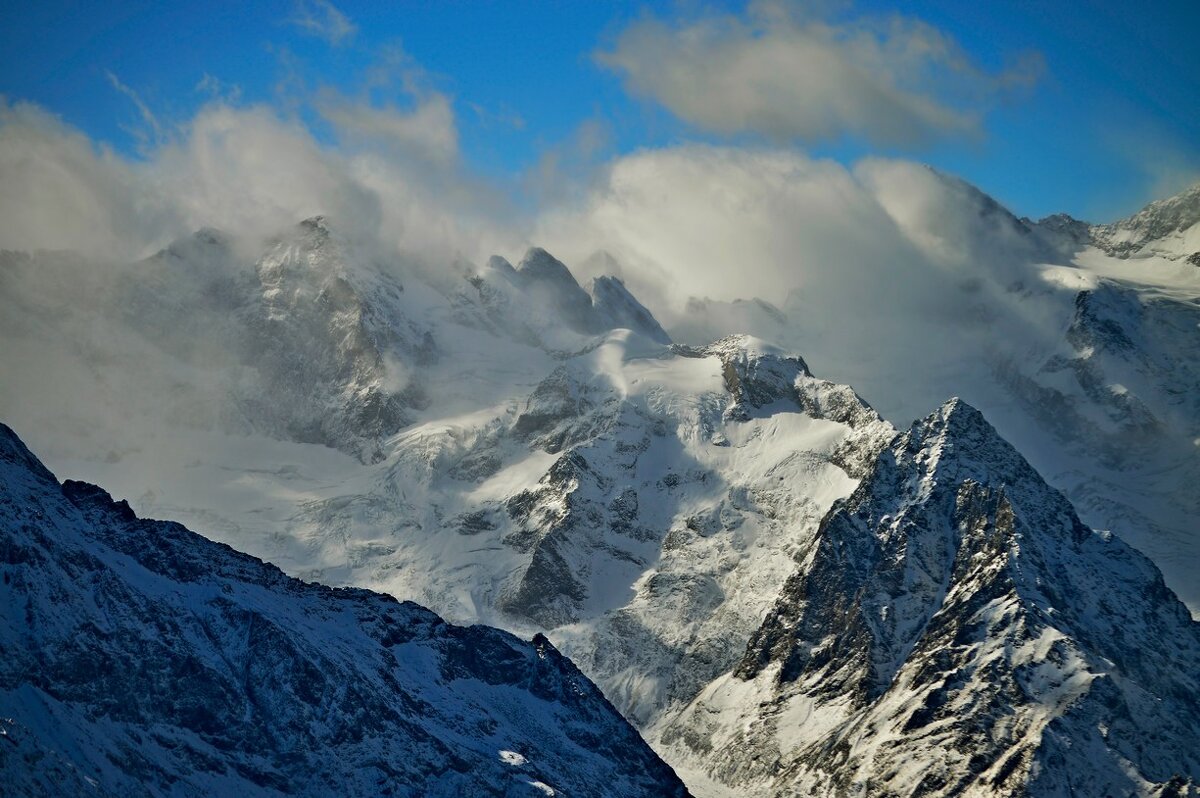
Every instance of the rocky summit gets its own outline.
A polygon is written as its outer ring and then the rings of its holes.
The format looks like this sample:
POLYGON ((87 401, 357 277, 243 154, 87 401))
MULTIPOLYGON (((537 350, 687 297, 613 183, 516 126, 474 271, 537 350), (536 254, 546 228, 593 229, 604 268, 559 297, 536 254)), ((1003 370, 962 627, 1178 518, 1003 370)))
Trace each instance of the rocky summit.
POLYGON ((792 794, 942 796, 1192 795, 1200 762, 1200 627, 1167 589, 1152 564, 1117 538, 1084 527, 1062 495, 1049 487, 975 409, 955 399, 898 437, 879 457, 870 475, 830 512, 735 669, 707 687, 664 738, 682 762, 692 760, 714 780, 760 795, 792 794))

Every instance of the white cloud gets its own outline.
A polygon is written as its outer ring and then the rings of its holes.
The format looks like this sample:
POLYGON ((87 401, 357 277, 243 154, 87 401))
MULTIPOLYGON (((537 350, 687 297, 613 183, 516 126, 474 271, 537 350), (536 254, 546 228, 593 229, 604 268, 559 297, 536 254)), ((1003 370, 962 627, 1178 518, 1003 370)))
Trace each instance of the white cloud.
POLYGON ((300 122, 279 117, 272 110, 260 106, 238 109, 220 103, 204 107, 191 122, 183 139, 160 148, 139 170, 145 179, 175 204, 191 229, 207 225, 239 234, 250 235, 280 229, 303 218, 321 213, 338 217, 359 228, 358 234, 374 234, 379 224, 378 199, 351 178, 341 155, 323 149, 300 122))
POLYGON ((157 231, 172 228, 179 220, 167 203, 156 202, 153 186, 145 183, 131 164, 108 150, 96 147, 87 137, 39 107, 28 103, 8 104, 0 100, 0 187, 0 248, 20 250, 51 249, 74 249, 86 254, 120 257, 138 255, 146 240, 157 235, 157 231))
POLYGON ((870 249, 857 255, 856 264, 884 257, 884 250, 876 246, 877 239, 846 235, 856 230, 893 226, 885 212, 866 195, 843 167, 828 161, 815 161, 794 152, 688 146, 666 150, 647 151, 617 160, 580 212, 552 212, 542 219, 542 236, 554 242, 552 248, 576 259, 604 247, 623 261, 635 261, 636 271, 672 271, 689 294, 727 299, 743 296, 778 297, 809 283, 843 260, 848 238, 852 247, 870 249))
POLYGON ((385 149, 394 156, 405 155, 438 169, 445 169, 455 165, 459 155, 459 136, 453 101, 448 94, 436 88, 439 79, 427 71, 399 45, 391 45, 380 50, 365 76, 357 97, 327 86, 314 92, 305 91, 301 82, 301 94, 306 100, 310 97, 317 112, 333 126, 340 140, 355 149, 370 148, 385 149))
POLYGON ((971 384, 964 375, 979 366, 979 354, 998 345, 1014 352, 1057 318, 1044 300, 1052 291, 1031 278, 1033 265, 1043 254, 1006 211, 966 184, 909 161, 865 160, 852 169, 785 150, 753 150, 693 145, 639 153, 615 161, 579 206, 552 210, 540 218, 534 237, 571 266, 588 268, 590 253, 605 249, 621 263, 627 281, 669 327, 684 327, 710 338, 733 331, 720 328, 718 311, 707 324, 687 302, 689 295, 724 301, 758 296, 784 309, 790 317, 782 343, 803 354, 820 374, 853 384, 903 423, 945 399, 949 385, 971 384))
POLYGON ((131 128, 128 130, 145 146, 151 141, 156 143, 162 140, 163 130, 156 116, 135 90, 120 81, 112 71, 106 71, 106 76, 113 87, 119 92, 129 98, 137 110, 142 122, 149 133, 145 129, 131 128))
POLYGON ((431 93, 420 98, 410 111, 390 105, 376 107, 364 102, 354 102, 339 94, 327 92, 318 103, 319 112, 337 129, 340 137, 353 140, 366 140, 417 152, 422 157, 441 165, 449 165, 458 155, 458 134, 453 110, 449 98, 441 93, 431 93))
POLYGON ((289 21, 294 25, 311 34, 324 39, 333 46, 339 46, 353 37, 357 31, 357 26, 342 12, 328 0, 298 0, 293 17, 289 21))
POLYGON ((621 74, 630 93, 658 102, 682 120, 719 134, 758 133, 780 141, 825 141, 849 136, 877 144, 912 146, 943 136, 977 136, 987 100, 1004 89, 1033 80, 1041 61, 1030 55, 1011 69, 990 75, 976 67, 951 38, 927 23, 901 16, 845 18, 801 13, 799 5, 752 3, 744 16, 707 14, 674 22, 647 16, 622 31, 611 49, 597 54, 598 62, 621 74))
POLYGON ((0 208, 0 250, 75 249, 89 255, 120 259, 138 258, 204 226, 216 227, 243 239, 261 239, 312 215, 327 214, 347 234, 390 248, 421 254, 426 261, 445 263, 460 255, 473 259, 485 257, 502 213, 490 192, 452 165, 431 163, 431 153, 444 160, 453 158, 453 122, 436 99, 420 107, 410 119, 415 127, 398 136, 385 111, 366 110, 341 97, 338 121, 378 121, 388 137, 344 135, 335 146, 319 141, 301 119, 264 106, 236 107, 217 101, 204 105, 191 120, 172 128, 171 136, 132 159, 116 154, 37 106, 0 104, 0 208), (417 121, 434 118, 425 131, 417 121))

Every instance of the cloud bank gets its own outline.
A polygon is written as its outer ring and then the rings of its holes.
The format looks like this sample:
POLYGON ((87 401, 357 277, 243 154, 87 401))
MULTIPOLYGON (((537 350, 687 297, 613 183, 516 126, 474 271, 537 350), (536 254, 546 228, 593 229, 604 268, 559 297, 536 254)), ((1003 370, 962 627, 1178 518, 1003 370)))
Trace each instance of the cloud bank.
POLYGON ((243 240, 261 239, 312 215, 327 214, 349 235, 425 256, 429 260, 447 260, 458 254, 478 258, 484 240, 499 235, 502 215, 488 190, 459 170, 452 118, 445 97, 433 94, 409 110, 378 106, 328 93, 319 105, 337 140, 321 141, 301 119, 262 105, 237 106, 214 100, 137 159, 126 158, 97 143, 35 104, 0 104, 0 212, 0 248, 24 251, 70 249, 105 259, 138 259, 202 227, 215 227, 243 240))
POLYGON ((1040 58, 1029 54, 1011 68, 992 74, 975 65, 954 40, 929 24, 902 16, 849 18, 818 14, 791 3, 753 2, 742 16, 708 13, 687 19, 666 21, 649 15, 622 31, 611 48, 596 54, 598 62, 621 75, 629 93, 657 102, 679 118, 699 128, 721 134, 758 133, 778 141, 822 142, 849 137, 880 145, 913 146, 944 137, 978 136, 986 105, 1003 91, 1033 82, 1040 70, 1040 58))
POLYGON ((980 352, 1012 352, 1054 337, 1067 294, 1039 279, 1039 262, 1052 256, 1003 208, 968 184, 907 160, 865 159, 851 168, 786 150, 691 145, 640 153, 613 161, 583 204, 551 210, 539 218, 534 237, 581 271, 611 266, 589 254, 601 249, 620 262, 626 282, 647 301, 673 333, 699 343, 730 332, 765 334, 803 354, 820 375, 851 383, 892 418, 906 423, 988 371, 980 352), (763 298, 788 314, 785 325, 747 303, 732 307, 725 302, 763 298), (688 302, 691 297, 712 299, 711 304, 688 302))

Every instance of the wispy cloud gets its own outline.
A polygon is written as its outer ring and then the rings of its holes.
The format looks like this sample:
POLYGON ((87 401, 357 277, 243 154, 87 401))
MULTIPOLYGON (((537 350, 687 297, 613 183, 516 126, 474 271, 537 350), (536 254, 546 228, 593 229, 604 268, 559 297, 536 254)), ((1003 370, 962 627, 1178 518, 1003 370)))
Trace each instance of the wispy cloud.
POLYGON ((493 110, 477 103, 469 103, 468 106, 479 121, 480 125, 486 129, 503 129, 519 131, 524 130, 526 126, 526 121, 519 113, 507 106, 503 105, 493 110))
POLYGON ((364 139, 391 146, 414 150, 423 157, 439 165, 449 165, 458 155, 458 135, 454 115, 449 98, 444 95, 435 93, 420 98, 413 108, 407 110, 393 105, 374 106, 366 102, 353 101, 336 92, 325 92, 317 104, 318 110, 337 130, 341 139, 364 139))
POLYGON ((1134 213, 1144 204, 1180 193, 1200 181, 1200 143, 1180 139, 1145 119, 1125 117, 1123 127, 1115 127, 1108 120, 1097 136, 1101 144, 1110 152, 1115 164, 1131 170, 1141 184, 1141 191, 1121 206, 1095 209, 1097 221, 1108 221, 1134 213))
POLYGON ((952 38, 929 24, 903 16, 849 18, 803 10, 796 4, 758 1, 741 16, 711 13, 672 21, 647 16, 622 31, 611 48, 596 54, 598 62, 623 76, 628 92, 664 105, 673 115, 702 129, 722 134, 757 133, 778 141, 826 141, 848 136, 883 145, 915 146, 946 136, 978 136, 987 102, 998 93, 1029 85, 1040 73, 1041 58, 1031 53, 1003 72, 989 73, 976 66, 952 38))
POLYGON ((235 104, 241 100, 242 90, 238 84, 229 84, 210 74, 205 71, 195 87, 195 91, 208 96, 213 99, 235 104))
POLYGON ((311 34, 324 39, 333 46, 340 46, 353 38, 358 29, 357 25, 346 15, 328 0, 298 0, 294 13, 288 22, 311 34))
POLYGON ((361 89, 352 95, 330 87, 319 88, 314 95, 313 104, 318 113, 333 126, 340 140, 353 143, 365 143, 415 155, 435 167, 449 167, 457 161, 459 150, 458 125, 451 96, 435 87, 439 81, 397 44, 384 47, 366 73, 361 89))
POLYGON ((610 155, 614 135, 611 123, 600 115, 583 120, 563 141, 544 147, 535 165, 524 174, 524 187, 544 203, 561 202, 589 187, 587 177, 600 167, 605 156, 610 155))
POLYGON ((124 83, 111 71, 106 70, 105 74, 111 85, 119 92, 127 97, 135 105, 144 127, 132 127, 127 129, 140 143, 144 147, 149 143, 157 143, 162 141, 163 135, 163 129, 157 117, 136 91, 124 83))

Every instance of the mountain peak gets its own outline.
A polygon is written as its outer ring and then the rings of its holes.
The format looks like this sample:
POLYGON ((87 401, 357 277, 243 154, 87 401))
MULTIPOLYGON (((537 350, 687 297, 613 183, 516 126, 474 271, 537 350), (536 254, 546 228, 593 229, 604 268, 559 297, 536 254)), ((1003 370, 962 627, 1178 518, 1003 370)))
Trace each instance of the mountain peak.
POLYGON ((947 400, 936 410, 919 423, 919 436, 926 441, 933 435, 948 439, 969 439, 973 445, 1002 445, 1011 448, 979 410, 961 398, 955 396, 947 400))
POLYGON ((647 308, 638 301, 620 278, 612 276, 601 276, 593 279, 591 289, 593 307, 605 327, 630 329, 647 336, 657 343, 670 344, 672 340, 647 308))
POLYGON ((1193 255, 1200 247, 1200 181, 1175 196, 1151 202, 1133 215, 1109 224, 1093 226, 1091 231, 1095 244, 1111 254, 1121 258, 1155 254, 1175 259, 1193 255))
POLYGON ((958 397, 953 397, 928 416, 914 423, 898 444, 929 479, 948 475, 957 480, 971 479, 982 484, 1011 485, 1022 491, 1033 489, 1051 491, 1019 452, 1003 437, 978 409, 958 397))
POLYGON ((578 283, 567 266, 541 247, 530 247, 515 270, 527 280, 544 280, 570 284, 578 287, 578 283))
MULTIPOLYGON (((733 677, 749 686, 764 718, 818 718, 819 733, 786 753, 771 791, 827 793, 831 778, 846 791, 849 780, 869 777, 875 789, 892 794, 947 796, 969 793, 989 796, 1103 794, 1114 784, 1124 784, 1123 794, 1149 795, 1195 769, 1195 741, 1200 738, 1200 677, 1194 664, 1200 653, 1200 629, 1149 562, 1116 538, 1086 529, 1064 497, 1048 486, 968 403, 953 398, 897 439, 854 493, 825 516, 815 543, 751 642, 733 677), (928 755, 928 765, 906 774, 906 765, 928 755)), ((755 719, 736 725, 787 740, 803 732, 755 719)), ((737 741, 763 751, 761 738, 737 741)))
POLYGON ((582 333, 593 333, 599 331, 592 309, 592 300, 579 284, 568 267, 541 247, 531 247, 516 268, 516 273, 521 285, 534 301, 555 309, 569 326, 582 333))
MULTIPOLYGON (((35 455, 33 455, 23 442, 10 427, 0 422, 0 462, 28 472, 37 480, 56 484, 56 480, 35 455)), ((11 479, 8 475, 3 479, 11 479)))
POLYGON ((516 276, 516 271, 512 264, 505 258, 499 255, 491 255, 487 262, 487 268, 504 274, 507 276, 516 276))
POLYGON ((304 230, 317 231, 327 233, 331 230, 325 215, 315 215, 301 221, 298 226, 304 230))

